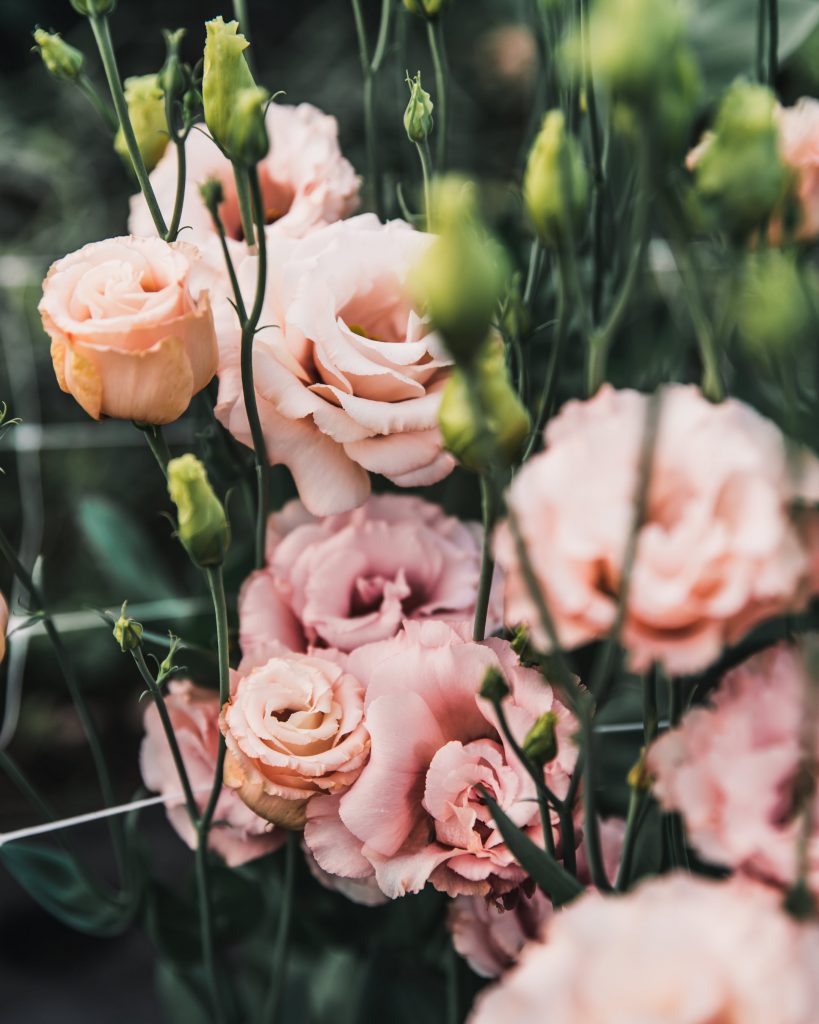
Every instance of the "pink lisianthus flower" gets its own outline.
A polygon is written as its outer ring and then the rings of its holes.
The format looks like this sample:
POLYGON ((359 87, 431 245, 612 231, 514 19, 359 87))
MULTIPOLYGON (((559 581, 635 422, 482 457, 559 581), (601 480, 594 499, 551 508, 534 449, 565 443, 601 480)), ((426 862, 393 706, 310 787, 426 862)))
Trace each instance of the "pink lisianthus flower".
MULTIPOLYGON (((208 802, 215 774, 219 739, 219 700, 217 692, 198 687, 188 680, 173 680, 169 685, 165 702, 198 809, 201 814, 208 802)), ((237 866, 276 849, 281 845, 286 834, 283 830, 273 830, 266 820, 253 813, 230 788, 223 787, 217 802, 208 839, 208 846, 219 854, 229 866, 237 866)), ((140 752, 140 767, 144 785, 166 797, 165 806, 170 824, 192 850, 197 847, 197 835, 186 808, 182 787, 156 706, 150 703, 144 714, 145 735, 140 752)))
POLYGON ((449 906, 447 921, 455 950, 466 960, 473 971, 481 977, 496 979, 516 963, 523 948, 530 940, 540 938, 554 912, 550 900, 539 888, 530 886, 531 892, 519 891, 513 905, 507 908, 492 899, 475 895, 457 896, 449 906))
POLYGON ((819 236, 819 100, 803 97, 792 107, 781 107, 777 109, 782 159, 793 172, 795 179, 795 190, 798 201, 799 217, 795 233, 801 239, 813 239, 819 236))
MULTIPOLYGON (((388 639, 398 632, 404 619, 430 619, 461 621, 473 615, 480 573, 481 527, 445 515, 439 507, 414 496, 387 494, 373 497, 355 511, 319 520, 309 514, 299 501, 293 501, 269 518, 267 533, 267 566, 249 576, 240 593, 240 640, 244 655, 258 661, 272 641, 296 650, 328 646, 347 653, 370 642, 388 639)), ((487 630, 497 629, 501 623, 500 591, 494 587, 487 630)))
MULTIPOLYGON (((453 458, 443 451, 436 416, 451 363, 441 341, 411 306, 404 283, 410 270, 420 259, 433 238, 397 220, 383 226, 373 215, 364 215, 329 226, 296 243, 278 237, 269 243, 267 284, 259 331, 253 347, 254 380, 259 413, 270 463, 285 463, 293 474, 302 502, 312 514, 323 516, 347 511, 363 503, 370 493, 370 472, 382 474, 400 486, 430 485, 446 476, 454 466, 453 458)), ((240 334, 236 317, 225 296, 215 307, 220 350, 218 418, 241 443, 252 444, 241 387, 240 334)), ((236 271, 244 294, 252 297, 257 275, 257 256, 247 256, 236 271)))
MULTIPOLYGON (((540 715, 550 710, 558 714, 558 755, 544 770, 549 786, 559 795, 565 794, 577 754, 571 738, 576 722, 538 672, 522 667, 508 643, 497 639, 475 644, 446 622, 409 622, 395 639, 363 647, 350 656, 349 666, 366 685, 366 720, 371 739, 370 759, 352 788, 340 798, 337 807, 323 806, 321 815, 309 813, 304 839, 321 867, 332 874, 362 878, 374 872, 380 889, 390 898, 421 890, 427 882, 449 894, 500 895, 520 885, 527 877, 503 841, 480 794, 480 787, 490 793, 509 817, 538 843, 543 841, 533 783, 498 730, 491 703, 478 695, 487 669, 502 671, 511 691, 503 704, 509 724, 519 744, 540 715)), ((561 843, 555 820, 556 842, 561 843)))
MULTIPOLYGON (((814 500, 819 490, 819 462, 811 453, 790 451, 780 431, 750 407, 734 399, 713 405, 693 386, 672 385, 663 391, 645 518, 639 530, 622 638, 633 670, 644 671, 656 660, 673 676, 701 670, 764 618, 801 608, 816 589, 816 513, 808 508, 794 514, 799 500, 814 500)), ((617 616, 623 559, 632 523, 648 397, 633 390, 616 390, 606 384, 591 400, 569 402, 546 429, 546 451, 536 456, 516 475, 507 496, 516 514, 534 571, 546 599, 563 646, 571 648, 608 635, 617 616)), ((505 572, 505 616, 508 625, 526 622, 542 650, 550 646, 525 582, 510 529, 503 523, 494 538, 497 559, 505 572)))
POLYGON ((781 910, 779 894, 743 879, 717 883, 678 873, 644 883, 626 896, 585 895, 553 916, 543 942, 531 942, 523 952, 519 965, 479 998, 469 1024, 578 1024, 767 1024, 814 1024, 819 997, 819 927, 798 924, 781 910))

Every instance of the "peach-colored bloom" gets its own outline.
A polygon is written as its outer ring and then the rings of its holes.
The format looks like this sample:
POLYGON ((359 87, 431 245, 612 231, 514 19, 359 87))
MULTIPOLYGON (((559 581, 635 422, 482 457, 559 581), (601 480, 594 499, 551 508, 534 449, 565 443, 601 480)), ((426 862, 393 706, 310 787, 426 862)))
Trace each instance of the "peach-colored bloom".
POLYGON ((238 680, 221 714, 221 727, 226 739, 225 781, 253 811, 272 822, 296 830, 304 825, 308 801, 317 793, 341 793, 355 780, 368 755, 369 737, 363 721, 363 687, 351 673, 329 658, 291 653, 282 648, 261 666, 240 667, 238 680))
MULTIPOLYGON (((801 607, 817 584, 807 539, 817 514, 805 510, 797 527, 792 511, 799 498, 814 498, 819 490, 819 461, 807 452, 790 452, 780 431, 746 404, 733 400, 711 405, 694 386, 675 385, 664 388, 645 519, 640 529, 622 638, 634 670, 641 671, 657 660, 674 675, 699 671, 762 619, 801 607)), ((508 494, 562 644, 570 648, 607 635, 617 615, 622 564, 632 522, 648 398, 640 392, 603 387, 591 401, 570 401, 546 430, 546 450, 532 459, 514 479, 508 494)), ((496 537, 496 555, 505 575, 505 614, 508 625, 527 621, 539 646, 550 646, 526 586, 509 527, 504 523, 496 537)))
MULTIPOLYGON (((208 801, 215 772, 219 740, 219 701, 217 692, 198 687, 189 681, 175 681, 169 684, 165 703, 199 811, 203 811, 208 801)), ((272 829, 266 821, 255 814, 228 787, 223 787, 216 806, 207 844, 231 866, 237 866, 276 849, 283 843, 286 832, 272 829)), ((195 850, 198 838, 186 809, 182 788, 156 706, 152 703, 147 707, 144 717, 145 736, 140 751, 141 773, 146 786, 166 797, 165 805, 169 821, 186 844, 195 850)))
POLYGON ((469 1024, 616 1024, 801 1024, 814 1024, 819 997, 819 929, 815 924, 799 925, 781 910, 779 893, 744 880, 716 882, 676 873, 643 884, 625 897, 585 895, 553 916, 544 942, 533 942, 524 950, 519 965, 479 998, 469 1024))
MULTIPOLYGON (((271 238, 268 256, 269 273, 260 330, 254 342, 253 365, 259 412, 271 463, 284 463, 292 472, 305 507, 316 516, 339 513, 360 505, 370 493, 369 472, 381 473, 400 486, 428 485, 445 477, 454 466, 454 459, 442 450, 436 415, 450 364, 442 343, 413 309, 405 291, 406 274, 422 256, 432 238, 397 220, 384 226, 372 215, 364 215, 324 228, 297 242, 271 238)), ((218 312, 220 359, 217 416, 238 440, 250 445, 250 432, 241 389, 239 329, 232 309, 223 301, 218 312)), ((248 255, 237 271, 241 287, 250 296, 255 285, 257 257, 248 255)))
POLYGON ((184 243, 169 244, 157 238, 122 237, 92 243, 52 264, 44 283, 39 309, 46 332, 50 335, 53 365, 61 389, 72 394, 85 411, 96 419, 106 416, 161 424, 173 421, 185 411, 193 395, 206 386, 215 374, 218 359, 214 327, 207 292, 197 292, 193 282, 199 251, 184 243))
POLYGON ((6 631, 8 626, 9 616, 9 607, 2 593, 0 593, 0 662, 4 661, 6 650, 6 631))
MULTIPOLYGON (((725 676, 709 707, 694 708, 683 719, 679 727, 662 736, 650 749, 648 763, 655 776, 655 793, 664 808, 682 813, 690 843, 708 860, 745 871, 772 882, 788 885, 797 876, 799 836, 803 820, 799 791, 803 784, 800 739, 807 703, 806 675, 797 650, 783 644, 758 654, 725 676)), ((819 794, 813 797, 813 829, 809 847, 809 881, 814 892, 819 896, 819 794)))
POLYGON ((480 796, 479 786, 491 793, 508 816, 538 842, 543 841, 533 783, 497 729, 492 705, 478 694, 487 669, 502 670, 512 692, 503 703, 510 728, 519 743, 540 715, 552 709, 558 713, 558 757, 544 769, 551 789, 564 795, 576 758, 573 718, 538 672, 522 667, 508 643, 497 639, 475 644, 447 623, 406 621, 403 632, 393 639, 361 648, 348 657, 350 668, 366 685, 366 720, 371 739, 370 759, 352 788, 340 798, 337 809, 327 804, 320 818, 311 816, 304 840, 324 870, 346 877, 364 878, 374 870, 380 889, 391 898, 422 889, 427 882, 449 894, 502 894, 520 885, 526 877, 501 838, 480 796))
MULTIPOLYGON (((269 231, 298 238, 321 226, 349 216, 358 204, 359 180, 353 168, 339 150, 337 120, 306 103, 295 106, 273 104, 268 107, 266 123, 271 142, 269 153, 258 166, 262 196, 269 231)), ((215 178, 221 182, 225 197, 219 212, 229 239, 244 240, 232 165, 205 131, 197 129, 190 133, 186 142, 187 185, 181 220, 186 240, 202 243, 216 235, 212 220, 198 189, 208 179, 215 178)), ((170 218, 176 194, 177 162, 176 147, 170 146, 149 177, 166 220, 170 218)), ((129 227, 133 234, 148 236, 155 234, 155 228, 143 196, 139 193, 131 199, 129 227)))
MULTIPOLYGON (((279 641, 291 649, 304 650, 306 646, 330 647, 349 652, 362 645, 395 636, 405 618, 418 619, 464 620, 473 614, 480 571, 481 527, 449 517, 438 507, 414 496, 388 494, 370 497, 366 504, 352 512, 317 520, 296 500, 269 518, 267 534, 267 567, 250 575, 240 594, 240 638, 244 656, 259 660, 270 641, 279 641)), ((496 587, 490 610, 489 632, 500 626, 500 594, 496 587)))
POLYGON ((799 202, 799 218, 796 231, 800 239, 815 239, 819 234, 819 100, 805 97, 799 100, 795 106, 777 109, 782 159, 794 173, 796 194, 799 202))
POLYGON ((450 904, 447 921, 455 950, 466 959, 473 971, 482 977, 496 978, 514 965, 527 942, 540 937, 553 912, 551 901, 535 886, 529 895, 518 890, 513 906, 507 908, 492 899, 474 895, 456 897, 450 904))

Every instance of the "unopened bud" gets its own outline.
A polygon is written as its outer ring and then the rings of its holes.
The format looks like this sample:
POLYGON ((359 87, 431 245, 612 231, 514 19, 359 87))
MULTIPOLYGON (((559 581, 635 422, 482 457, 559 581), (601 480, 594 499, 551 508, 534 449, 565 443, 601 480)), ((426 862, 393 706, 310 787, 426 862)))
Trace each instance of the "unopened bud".
POLYGON ((224 22, 221 16, 206 22, 206 36, 202 89, 205 121, 213 138, 231 159, 240 159, 230 150, 237 97, 246 90, 255 89, 256 85, 243 52, 249 45, 245 37, 238 31, 239 26, 237 21, 224 22))
POLYGON ((58 33, 50 33, 37 27, 33 34, 35 45, 48 72, 54 77, 61 80, 74 81, 79 77, 83 69, 85 59, 82 52, 65 42, 58 33))
POLYGON ((413 79, 407 78, 407 83, 410 90, 410 98, 404 114, 403 122, 407 134, 411 142, 420 143, 427 139, 433 128, 433 105, 430 95, 422 88, 420 70, 413 79))
POLYGON ((265 122, 266 106, 269 100, 269 93, 261 87, 254 86, 240 90, 235 94, 233 113, 225 140, 225 150, 232 160, 249 167, 255 166, 269 151, 269 142, 265 122))
POLYGON ((208 178, 199 187, 200 194, 205 205, 212 215, 216 213, 221 205, 224 201, 224 189, 221 180, 217 178, 208 178))
POLYGON ((501 671, 491 666, 486 672, 482 681, 479 692, 480 696, 494 703, 502 701, 510 692, 508 685, 505 680, 501 671))
POLYGON ((126 615, 127 602, 123 602, 120 614, 113 628, 113 634, 122 652, 126 653, 134 650, 142 644, 143 626, 139 623, 126 615))
POLYGON ((808 264, 801 268, 791 254, 772 248, 747 255, 742 273, 737 302, 737 326, 740 339, 750 355, 758 361, 772 363, 782 358, 790 358, 800 351, 809 351, 819 330, 816 312, 819 307, 819 283, 814 269, 808 264))
POLYGON ((158 76, 158 83, 164 94, 174 102, 182 98, 188 86, 188 77, 179 57, 179 47, 186 30, 181 28, 174 31, 164 30, 163 34, 165 38, 167 51, 166 61, 158 76))
POLYGON ((116 0, 70 0, 72 7, 80 14, 91 17, 96 16, 105 16, 113 12, 116 6, 116 0))
MULTIPOLYGON (((164 96, 156 74, 127 78, 124 84, 124 92, 130 119, 141 155, 148 171, 154 168, 164 152, 169 140, 165 111, 164 96)), ((119 127, 114 140, 114 149, 125 161, 131 161, 123 131, 119 127)))
POLYGON ((403 0, 404 7, 409 12, 429 20, 436 18, 447 4, 448 0, 403 0))
POLYGON ((221 564, 229 545, 230 537, 229 528, 224 508, 211 487, 203 464, 190 453, 168 461, 168 489, 171 499, 177 507, 178 521, 178 536, 195 563, 202 567, 213 567, 221 564))
POLYGON ((652 778, 646 763, 646 750, 643 748, 637 761, 628 772, 627 779, 628 786, 633 790, 642 792, 650 790, 652 782, 652 778))
POLYGON ((169 633, 170 644, 168 653, 160 664, 157 682, 162 681, 177 670, 175 656, 178 649, 181 645, 181 641, 179 637, 175 636, 169 633))
POLYGON ((558 718, 554 712, 546 712, 539 717, 526 736, 523 745, 523 751, 531 761, 540 767, 554 760, 558 752, 557 728, 558 718))
POLYGON ((523 194, 527 210, 541 242, 548 247, 564 245, 570 230, 579 228, 585 215, 588 196, 588 179, 579 144, 575 138, 566 132, 564 114, 558 110, 552 110, 545 115, 541 129, 530 152, 523 182, 523 194))

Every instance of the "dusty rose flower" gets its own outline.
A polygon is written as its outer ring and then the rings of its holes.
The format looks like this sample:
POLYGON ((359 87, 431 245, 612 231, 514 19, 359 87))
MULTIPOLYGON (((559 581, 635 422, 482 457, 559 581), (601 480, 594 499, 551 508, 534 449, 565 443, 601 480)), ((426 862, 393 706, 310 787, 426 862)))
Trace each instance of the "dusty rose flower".
POLYGON ((799 100, 795 106, 778 108, 777 115, 779 126, 781 151, 784 162, 795 173, 795 190, 799 203, 799 219, 796 232, 800 239, 811 239, 819 235, 819 100, 805 97, 799 100))
POLYGON ((304 840, 324 870, 345 877, 366 877, 371 868, 382 891, 391 898, 422 889, 427 882, 449 894, 501 894, 518 886, 526 877, 499 835, 477 787, 489 791, 511 819, 537 842, 543 842, 533 784, 497 729, 491 704, 477 695, 487 669, 501 669, 512 691, 503 704, 511 730, 520 743, 539 715, 553 709, 558 715, 558 757, 544 769, 551 789, 563 795, 577 755, 571 737, 576 725, 540 674, 522 667, 506 641, 470 642, 446 622, 407 622, 397 638, 361 648, 349 658, 350 668, 366 685, 366 720, 371 739, 370 759, 353 787, 341 797, 335 817, 333 806, 324 808, 323 821, 311 816, 304 840), (352 837, 341 841, 342 826, 352 837))
POLYGON ((6 650, 6 632, 8 627, 9 615, 9 607, 2 593, 0 593, 0 662, 4 661, 6 650))
MULTIPOLYGON (((339 150, 337 120, 307 103, 294 106, 273 104, 268 107, 266 123, 271 142, 269 153, 258 166, 265 215, 271 231, 298 238, 321 226, 349 216, 358 204, 359 180, 353 168, 339 150)), ((190 133, 186 142, 187 184, 181 222, 185 230, 183 238, 201 243, 215 235, 212 220, 198 189, 207 179, 216 178, 221 182, 226 197, 219 211, 229 239, 244 240, 232 166, 205 131, 197 129, 190 133)), ((176 147, 170 146, 149 177, 166 220, 170 219, 176 193, 177 162, 176 147)), ((140 193, 132 197, 129 227, 134 234, 150 236, 156 233, 144 196, 140 193)))
POLYGON ((554 916, 547 930, 545 942, 532 942, 524 951, 519 965, 479 998, 469 1024, 570 1024, 768 1024, 814 1024, 819 988, 819 929, 814 925, 799 925, 781 910, 778 893, 746 881, 715 882, 677 873, 645 883, 624 897, 583 896, 554 916))
POLYGON ((507 909, 497 902, 482 896, 458 896, 450 904, 447 921, 455 950, 464 958, 475 973, 485 978, 496 978, 514 965, 527 942, 540 937, 553 912, 551 902, 537 887, 529 894, 521 893, 511 908, 507 909))
MULTIPOLYGON (((250 575, 240 594, 240 636, 243 653, 257 661, 271 641, 279 641, 292 649, 304 650, 306 645, 332 648, 349 652, 362 645, 396 635, 404 619, 465 620, 473 615, 480 573, 481 527, 446 516, 440 508, 414 496, 389 494, 371 497, 359 510, 319 520, 310 515, 297 500, 269 518, 267 534, 267 567, 250 575)), ((499 590, 495 589, 488 631, 500 626, 499 590)))
MULTIPOLYGON (((198 687, 189 681, 174 680, 169 685, 165 702, 198 808, 203 811, 208 801, 215 772, 219 740, 219 701, 217 692, 198 687)), ((237 866, 276 849, 282 844, 286 833, 272 830, 268 822, 256 815, 228 787, 223 787, 215 809, 208 845, 231 866, 237 866)), ((140 768, 145 786, 166 796, 165 805, 169 821, 186 844, 194 850, 197 846, 197 836, 187 812, 181 784, 156 706, 152 703, 147 707, 144 717, 145 736, 140 750, 140 768)))
MULTIPOLYGON (((432 484, 450 473, 455 461, 442 450, 436 416, 449 365, 442 343, 412 308, 405 291, 405 277, 432 239, 399 220, 382 226, 373 215, 364 215, 329 226, 299 241, 271 240, 265 301, 253 354, 256 393, 270 462, 289 466, 304 504, 315 516, 338 513, 359 506, 370 493, 369 472, 381 473, 402 487, 432 484)), ((219 312, 220 384, 216 415, 238 440, 250 445, 249 427, 241 390, 238 325, 232 310, 224 301, 219 312)), ((250 296, 256 280, 256 257, 248 256, 237 270, 242 289, 250 296)))
POLYGON ((253 811, 275 824, 294 829, 303 827, 307 803, 317 793, 340 793, 353 783, 366 759, 370 740, 364 724, 362 685, 351 673, 330 659, 288 652, 283 648, 262 665, 240 670, 234 692, 222 710, 221 727, 226 739, 225 781, 253 811))
MULTIPOLYGON (((791 511, 798 498, 816 497, 819 462, 807 452, 790 453, 779 430, 748 406, 732 399, 713 406, 692 386, 673 385, 664 389, 645 521, 640 529, 623 635, 632 668, 642 672, 656 659, 673 675, 701 670, 763 618, 801 607, 817 584, 806 539, 816 513, 805 513, 797 526, 791 511)), ((638 392, 604 386, 591 401, 570 401, 546 430, 546 450, 532 459, 515 478, 508 493, 562 643, 570 648, 607 635, 618 610, 621 567, 631 526, 648 397, 638 392)), ((523 579, 510 529, 504 524, 496 535, 496 555, 506 574, 504 599, 507 624, 527 621, 539 646, 550 646, 523 579)))
POLYGON ((157 238, 122 237, 92 243, 52 264, 45 281, 39 309, 45 330, 51 336, 51 354, 58 382, 95 420, 105 416, 163 424, 177 419, 186 409, 193 395, 206 386, 216 371, 218 357, 213 322, 207 293, 198 291, 194 283, 199 251, 184 243, 169 244, 157 238))
MULTIPOLYGON (((784 644, 758 654, 725 676, 709 707, 695 708, 684 717, 680 726, 658 739, 649 752, 648 765, 655 777, 654 790, 663 808, 682 813, 689 841, 707 860, 746 871, 771 882, 787 885, 797 878, 797 849, 802 820, 799 792, 802 762, 800 740, 806 709, 806 676, 798 651, 784 644)), ((814 799, 812 838, 809 845, 810 885, 819 896, 819 794, 814 799)))

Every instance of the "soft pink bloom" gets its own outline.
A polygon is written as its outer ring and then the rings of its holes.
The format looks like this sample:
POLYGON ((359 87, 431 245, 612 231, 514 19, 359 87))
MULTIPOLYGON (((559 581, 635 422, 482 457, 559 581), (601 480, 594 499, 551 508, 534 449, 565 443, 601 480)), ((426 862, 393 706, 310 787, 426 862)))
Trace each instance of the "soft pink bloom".
POLYGON ((158 238, 121 237, 92 243, 52 264, 45 281, 39 309, 46 332, 50 335, 52 362, 61 389, 72 394, 85 411, 97 420, 103 415, 158 424, 172 422, 184 413, 193 395, 206 386, 215 374, 218 360, 214 327, 207 292, 198 290, 194 280, 199 260, 198 250, 186 243, 169 244, 158 238))
POLYGON ((781 910, 779 893, 743 880, 716 882, 678 873, 647 882, 626 896, 586 895, 554 915, 543 942, 532 942, 524 951, 518 966, 479 998, 469 1024, 587 1024, 814 1024, 819 997, 819 927, 798 924, 781 910))
MULTIPOLYGON (((215 774, 219 737, 219 700, 216 691, 203 689, 186 680, 170 682, 165 702, 198 809, 203 811, 208 801, 215 774)), ((209 847, 221 855, 228 865, 237 866, 276 849, 282 844, 286 833, 273 829, 266 821, 255 814, 228 788, 223 787, 219 796, 209 836, 209 847)), ((198 838, 186 809, 182 788, 156 706, 152 703, 147 707, 144 717, 145 737, 140 750, 140 767, 145 786, 166 796, 165 805, 169 821, 186 844, 195 850, 198 838)))
POLYGON ((0 592, 0 662, 4 661, 6 650, 6 632, 8 627, 9 615, 9 608, 4 596, 0 592))
POLYGON ((370 760, 354 785, 335 806, 325 805, 321 819, 310 814, 304 838, 322 868, 334 875, 362 878, 373 872, 382 891, 391 898, 422 889, 427 882, 449 894, 501 894, 521 885, 526 876, 504 844, 478 791, 483 786, 512 820, 538 843, 543 839, 533 785, 497 729, 491 704, 478 694, 488 668, 502 671, 512 691, 503 703, 511 731, 520 743, 540 715, 553 709, 558 715, 558 756, 544 769, 550 788, 564 795, 577 755, 572 740, 575 721, 538 672, 522 667, 508 643, 497 639, 475 644, 445 622, 406 622, 402 633, 393 639, 361 648, 349 657, 350 668, 366 685, 366 720, 371 739, 370 760))
MULTIPOLYGON (((395 636, 405 618, 461 621, 473 616, 481 562, 481 527, 445 515, 439 507, 414 496, 387 494, 370 497, 365 505, 349 513, 317 519, 310 515, 299 501, 293 501, 269 518, 267 534, 267 567, 250 575, 240 593, 240 637, 243 653, 257 660, 272 640, 291 648, 304 651, 305 647, 329 647, 348 652, 360 646, 395 636)), ((500 593, 495 587, 488 627, 490 632, 500 625, 500 593)))
POLYGON ((795 106, 778 108, 777 117, 779 123, 781 152, 786 165, 794 172, 796 194, 799 201, 799 221, 797 227, 797 237, 811 240, 819 235, 819 100, 805 97, 799 100, 795 106))
MULTIPOLYGON (((698 707, 686 714, 679 727, 659 738, 649 752, 648 765, 655 777, 654 790, 663 808, 682 813, 689 841, 707 860, 749 872, 774 883, 789 884, 797 875, 799 835, 803 820, 799 791, 803 786, 801 736, 807 710, 807 680, 798 651, 784 644, 760 653, 726 675, 709 707, 698 707)), ((809 850, 809 882, 819 896, 819 795, 813 795, 813 827, 809 850)), ((819 741, 819 725, 814 730, 819 741)))
MULTIPOLYGON (((657 660, 673 675, 700 671, 762 619, 802 607, 817 585, 814 553, 806 541, 816 513, 802 514, 798 529, 792 510, 799 498, 814 498, 819 490, 819 461, 805 451, 790 452, 780 431, 750 407, 733 399, 711 405, 694 386, 675 385, 664 388, 645 519, 640 529, 622 637, 633 669, 641 671, 657 660)), ((508 494, 562 644, 569 649, 609 634, 617 613, 623 558, 632 526, 648 397, 633 390, 616 390, 606 384, 590 401, 569 401, 545 431, 546 450, 530 460, 513 481, 508 494)), ((526 585, 509 528, 505 523, 496 534, 496 555, 505 572, 505 616, 508 624, 527 622, 539 647, 550 647, 526 585)))
MULTIPOLYGON (((383 226, 373 215, 363 215, 327 227, 298 242, 271 238, 264 306, 252 355, 259 412, 271 464, 282 463, 290 468, 305 507, 316 516, 339 513, 363 504, 370 492, 369 472, 381 473, 400 486, 428 485, 448 475, 455 461, 442 450, 436 417, 450 362, 441 342, 414 310, 404 288, 407 274, 423 255, 432 238, 397 220, 383 226)), ((223 300, 218 315, 220 358, 217 416, 237 439, 248 445, 252 442, 241 390, 239 329, 233 309, 223 300)), ((237 271, 244 294, 253 297, 258 258, 248 255, 237 271)))
POLYGON ((450 905, 448 913, 448 925, 455 950, 464 958, 475 973, 486 978, 498 977, 515 964, 526 943, 540 937, 553 912, 551 901, 535 886, 529 896, 521 890, 513 906, 507 909, 500 903, 490 898, 475 895, 457 896, 450 905))
MULTIPOLYGON (((294 106, 272 103, 268 108, 266 123, 271 142, 269 153, 258 166, 263 202, 269 231, 298 238, 321 226, 349 216, 358 204, 359 180, 353 168, 339 150, 337 120, 307 103, 294 106)), ((244 240, 232 165, 205 131, 197 127, 185 141, 187 184, 181 220, 185 240, 203 242, 215 235, 211 216, 200 195, 200 185, 214 177, 221 182, 225 197, 219 212, 229 239, 244 240)), ((169 146, 149 177, 166 221, 170 219, 176 195, 177 159, 175 146, 169 146)), ((129 228, 133 234, 148 236, 157 233, 142 193, 132 196, 129 228)))
POLYGON ((225 781, 252 810, 273 823, 290 828, 303 827, 308 801, 317 793, 341 793, 354 781, 367 757, 370 739, 364 724, 363 688, 352 674, 331 658, 292 653, 282 648, 261 665, 241 666, 231 697, 222 710, 221 725, 226 741, 225 781))

